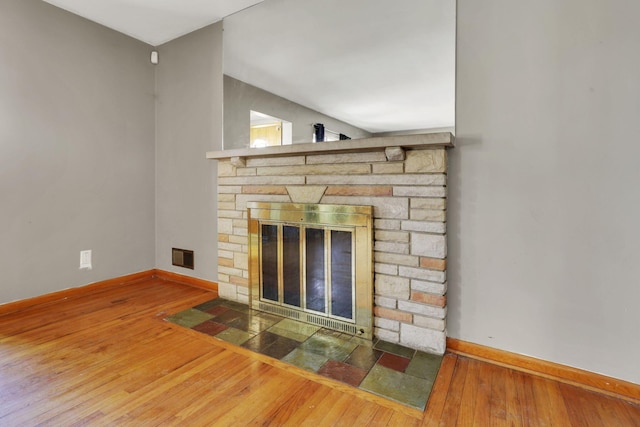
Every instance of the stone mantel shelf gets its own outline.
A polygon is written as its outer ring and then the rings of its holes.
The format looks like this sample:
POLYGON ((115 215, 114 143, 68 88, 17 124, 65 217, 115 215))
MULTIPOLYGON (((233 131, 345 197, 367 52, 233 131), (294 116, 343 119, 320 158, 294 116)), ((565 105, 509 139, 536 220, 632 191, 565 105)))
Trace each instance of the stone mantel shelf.
POLYGON ((387 148, 398 147, 406 149, 445 147, 454 147, 454 136, 448 132, 370 138, 353 140, 295 144, 260 148, 249 148, 206 152, 206 159, 223 159, 257 157, 271 157, 295 155, 331 153, 360 152, 383 150, 387 148))

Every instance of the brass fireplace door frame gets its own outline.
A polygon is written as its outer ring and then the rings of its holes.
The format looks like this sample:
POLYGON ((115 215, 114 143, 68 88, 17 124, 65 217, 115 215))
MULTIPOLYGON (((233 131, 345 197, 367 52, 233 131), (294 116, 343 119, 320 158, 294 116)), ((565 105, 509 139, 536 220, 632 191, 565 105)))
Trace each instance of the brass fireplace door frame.
MULTIPOLYGON (((249 286, 251 308, 281 315, 316 325, 359 336, 369 340, 373 339, 373 208, 369 206, 249 202, 248 207, 249 259, 249 286), (352 321, 285 304, 281 301, 275 303, 260 297, 261 275, 261 231, 261 224, 287 225, 289 226, 319 228, 326 227, 337 230, 350 230, 353 234, 353 263, 354 289, 353 294, 355 298, 354 309, 354 317, 352 321)), ((282 268, 278 268, 281 277, 282 268)), ((305 280, 301 276, 301 283, 305 280)))

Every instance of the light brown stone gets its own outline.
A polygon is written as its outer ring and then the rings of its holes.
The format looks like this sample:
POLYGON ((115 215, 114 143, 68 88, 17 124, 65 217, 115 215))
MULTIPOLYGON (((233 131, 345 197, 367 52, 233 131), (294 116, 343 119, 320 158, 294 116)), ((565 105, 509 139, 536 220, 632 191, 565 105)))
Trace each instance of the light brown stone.
POLYGON ((234 301, 238 300, 237 299, 237 294, 236 285, 231 284, 223 282, 219 280, 218 285, 218 293, 220 297, 226 299, 234 301))
POLYGON ((415 221, 403 221, 401 225, 401 230, 424 232, 429 233, 444 234, 446 231, 446 222, 415 221))
POLYGON ((242 186, 242 194, 272 194, 283 195, 287 194, 287 189, 283 186, 242 186))
POLYGON ((236 234, 229 236, 229 242, 232 243, 243 245, 247 243, 247 238, 246 236, 238 235, 234 235, 236 234))
POLYGON ((218 267, 219 272, 231 276, 243 277, 243 270, 230 267, 218 266, 218 267))
MULTIPOLYGON (((334 176, 320 175, 315 175, 307 177, 307 183, 317 185, 323 184, 326 185, 386 185, 419 187, 430 186, 444 186, 446 183, 446 175, 442 174, 430 174, 426 175, 420 174, 403 174, 375 175, 338 175, 334 176)), ((445 197, 444 196, 427 196, 430 197, 445 197)), ((227 180, 232 178, 223 178, 227 180)))
POLYGON ((383 274, 387 275, 396 276, 398 275, 398 267, 399 266, 390 264, 374 263, 374 272, 377 274, 383 274))
POLYGON ((321 165, 277 166, 269 167, 259 167, 257 170, 257 176, 278 176, 301 175, 338 175, 361 174, 370 174, 371 170, 371 164, 333 164, 329 165, 323 164, 321 165))
POLYGON ((219 177, 226 176, 235 176, 236 174, 236 169, 235 167, 231 165, 230 161, 219 161, 218 164, 218 175, 219 177))
POLYGON ((386 342, 393 343, 398 343, 400 339, 400 336, 398 332, 395 332, 381 328, 374 327, 374 337, 386 342))
POLYGON ((376 163, 372 164, 372 170, 373 174, 400 174, 404 172, 404 162, 389 162, 387 163, 376 163))
POLYGON ((387 147, 385 150, 386 160, 391 161, 402 161, 406 159, 405 150, 401 147, 387 147))
POLYGON ((230 219, 237 218, 241 218, 242 216, 242 212, 235 210, 218 210, 218 217, 221 218, 226 218, 230 219))
POLYGON ((393 195, 397 197, 424 197, 441 198, 446 197, 446 187, 442 186, 428 186, 424 187, 418 186, 395 186, 394 189, 393 195))
POLYGON ((233 234, 233 224, 232 219, 224 218, 219 218, 218 221, 218 233, 222 234, 226 234, 228 235, 233 234))
POLYGON ((405 312, 388 308, 378 306, 374 308, 374 314, 375 316, 398 321, 405 323, 412 323, 412 314, 405 312))
POLYGON ((426 304, 410 301, 398 300, 398 308, 401 310, 412 313, 440 319, 446 319, 446 307, 438 307, 426 304))
POLYGON ((401 324, 400 337, 400 344, 411 348, 442 355, 446 349, 446 334, 442 331, 438 331, 407 324, 401 324))
POLYGON ((218 179, 219 186, 235 186, 236 190, 235 193, 239 193, 243 190, 238 186, 247 185, 253 185, 257 186, 268 185, 301 185, 305 184, 305 176, 299 176, 244 176, 240 177, 236 176, 237 177, 222 177, 218 179))
POLYGON ((350 163, 360 163, 383 162, 387 160, 383 152, 379 151, 379 152, 346 153, 338 154, 310 155, 307 158, 306 163, 310 165, 313 164, 327 164, 350 163))
POLYGON ((232 157, 230 160, 231 165, 236 167, 238 168, 247 166, 246 165, 246 158, 244 157, 232 157))
POLYGON ((440 307, 445 307, 447 299, 446 296, 443 296, 425 293, 420 292, 412 291, 410 300, 440 307))
POLYGON ((400 254, 409 254, 409 243, 393 242, 376 241, 374 244, 374 251, 393 253, 400 254))
POLYGON ((392 196, 393 191, 393 187, 389 186, 329 186, 325 194, 328 195, 357 196, 392 196))
POLYGON ((235 253, 234 256, 234 260, 233 267, 245 270, 248 269, 248 254, 246 253, 235 253))
POLYGON ((445 319, 436 319, 424 316, 414 315, 413 324, 417 326, 431 329, 439 331, 445 331, 446 323, 445 319))
POLYGON ((233 252, 225 249, 219 249, 218 252, 218 258, 226 258, 233 259, 233 252))
POLYGON ((441 283, 428 281, 415 279, 411 279, 411 290, 421 292, 439 295, 445 295, 447 291, 447 282, 441 283))
POLYGON ((413 220, 425 221, 444 222, 446 221, 446 211, 442 210, 413 209, 410 209, 410 219, 413 220))
POLYGON ((248 286, 248 280, 244 278, 235 276, 230 276, 230 282, 236 285, 239 285, 239 288, 237 290, 238 293, 242 293, 240 291, 240 287, 244 287, 248 286))
POLYGON ((297 165, 301 165, 305 164, 305 156, 286 156, 282 157, 261 157, 263 158, 254 157, 247 159, 247 166, 250 167, 273 166, 297 165))
POLYGON ((223 178, 219 178, 218 185, 218 193, 221 194, 237 194, 241 192, 241 188, 240 186, 230 185, 223 185, 220 183, 220 179, 224 179, 223 178))
POLYGON ((442 149, 433 149, 431 150, 411 150, 407 152, 407 157, 405 161, 405 172, 410 173, 445 173, 447 164, 446 159, 446 150, 442 149))
POLYGON ((374 252, 374 258, 375 262, 408 266, 413 266, 417 267, 419 264, 419 257, 408 255, 404 255, 382 252, 374 252))
POLYGON ((228 267, 233 267, 234 265, 234 261, 231 259, 223 258, 219 258, 218 260, 218 264, 219 266, 228 267))
POLYGON ((375 240, 379 241, 396 242, 408 243, 410 235, 408 232, 395 231, 379 230, 375 230, 375 240))
POLYGON ((376 306, 381 306, 387 308, 395 309, 397 304, 397 300, 396 299, 382 296, 375 296, 374 298, 376 306))
POLYGON ((446 272, 427 269, 403 266, 399 266, 399 275, 404 277, 408 277, 413 279, 431 281, 429 282, 444 283, 446 280, 446 272))
POLYGON ((410 279, 402 278, 395 276, 389 276, 378 274, 375 277, 374 287, 376 295, 398 298, 399 299, 408 299, 410 295, 410 279))
POLYGON ((399 220, 377 219, 375 220, 374 221, 374 228, 377 230, 381 229, 386 230, 400 230, 401 226, 400 228, 401 223, 399 220))
POLYGON ((227 234, 218 234, 218 241, 221 242, 229 242, 229 235, 227 234))
MULTIPOLYGON (((230 243, 218 242, 218 249, 221 250, 235 252, 241 252, 242 250, 242 245, 238 244, 230 243)), ((231 238, 233 236, 230 236, 230 240, 231 238)))
POLYGON ((278 195, 260 194, 256 195, 252 194, 239 194, 236 198, 236 210, 242 213, 246 213, 247 207, 247 203, 251 201, 256 202, 266 202, 283 203, 287 203, 291 201, 288 194, 284 195, 278 195))
POLYGON ((287 186, 286 189, 290 198, 293 203, 302 203, 315 204, 319 203, 326 191, 327 187, 325 186, 287 186))
POLYGON ((236 172, 236 175, 239 176, 256 176, 257 172, 256 168, 238 168, 236 172))
POLYGON ((392 320, 379 317, 375 317, 374 322, 375 326, 378 328, 384 329, 396 332, 399 332, 399 321, 396 320, 392 320))
POLYGON ((420 257, 420 267, 429 269, 442 271, 446 270, 446 259, 440 259, 425 257, 420 257))
POLYGON ((446 198, 412 198, 410 201, 410 205, 411 209, 421 209, 442 210, 446 209, 446 198))
POLYGON ((411 254, 414 255, 433 258, 445 259, 447 254, 447 244, 445 236, 418 233, 412 233, 412 239, 411 254))

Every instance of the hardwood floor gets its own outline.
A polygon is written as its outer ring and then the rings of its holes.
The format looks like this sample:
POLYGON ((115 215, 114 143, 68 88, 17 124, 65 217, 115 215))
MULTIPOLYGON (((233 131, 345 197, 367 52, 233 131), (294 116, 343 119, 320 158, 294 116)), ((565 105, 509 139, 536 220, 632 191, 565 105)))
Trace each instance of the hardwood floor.
POLYGON ((32 307, 0 316, 0 426, 69 425, 193 425, 390 426, 503 426, 640 426, 640 406, 553 381, 452 354, 446 355, 426 412, 421 413, 343 385, 335 385, 330 381, 163 321, 164 317, 213 298, 211 292, 157 279, 151 279, 140 283, 101 290, 92 294, 32 307))

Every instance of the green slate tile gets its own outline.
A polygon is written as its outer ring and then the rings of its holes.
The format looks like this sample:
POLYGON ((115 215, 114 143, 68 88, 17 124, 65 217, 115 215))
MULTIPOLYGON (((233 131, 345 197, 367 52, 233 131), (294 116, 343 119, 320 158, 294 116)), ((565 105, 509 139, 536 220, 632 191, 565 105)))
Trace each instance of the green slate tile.
POLYGON ((320 355, 313 353, 307 352, 298 347, 280 360, 299 367, 306 370, 313 372, 317 372, 329 359, 325 356, 320 355))
POLYGON ((166 320, 184 327, 190 328, 206 321, 212 318, 213 316, 196 309, 191 308, 167 317, 166 320))
POLYGON ((376 364, 361 383, 359 388, 379 395, 409 406, 422 410, 425 408, 433 383, 427 380, 396 371, 376 364))
POLYGON ((373 348, 361 345, 358 345, 344 362, 348 364, 368 371, 372 368, 384 352, 378 350, 374 350, 373 348))
POLYGON ((366 339, 357 336, 353 336, 355 337, 352 337, 352 342, 356 343, 360 346, 364 347, 373 348, 375 343, 374 341, 366 339))
POLYGON ((308 337, 312 335, 322 328, 321 327, 309 324, 291 319, 284 319, 274 325, 281 329, 285 329, 305 335, 308 337))
POLYGON ((266 321, 269 322, 274 325, 279 322, 285 319, 284 317, 269 313, 252 310, 253 317, 257 317, 266 321))
POLYGON ((243 313, 247 313, 251 312, 251 308, 247 305, 233 301, 225 300, 221 303, 221 304, 232 309, 243 313))
POLYGON ((270 328, 266 331, 276 334, 277 334, 283 337, 295 340, 300 343, 305 341, 308 337, 308 336, 294 332, 285 329, 281 329, 276 326, 274 326, 270 328))
POLYGON ((434 382, 442 361, 443 356, 426 353, 418 350, 404 372, 410 375, 428 380, 434 382))
POLYGON ((237 345, 241 345, 254 336, 248 332, 240 330, 235 328, 229 327, 229 328, 217 334, 215 337, 227 342, 237 345))
POLYGON ((408 358, 412 358, 416 350, 396 344, 378 340, 374 346, 375 349, 380 350, 397 355, 408 358))
POLYGON ((327 358, 339 361, 344 361, 357 346, 357 343, 351 342, 350 337, 340 333, 334 334, 327 334, 323 330, 315 334, 305 341, 300 347, 304 351, 327 357, 327 358))
POLYGON ((320 327, 289 319, 283 319, 268 329, 268 331, 300 342, 304 341, 318 331, 320 327))
POLYGON ((215 298, 217 299, 214 299, 198 305, 192 308, 202 311, 206 311, 209 310, 209 309, 219 305, 224 301, 219 298, 215 298))

